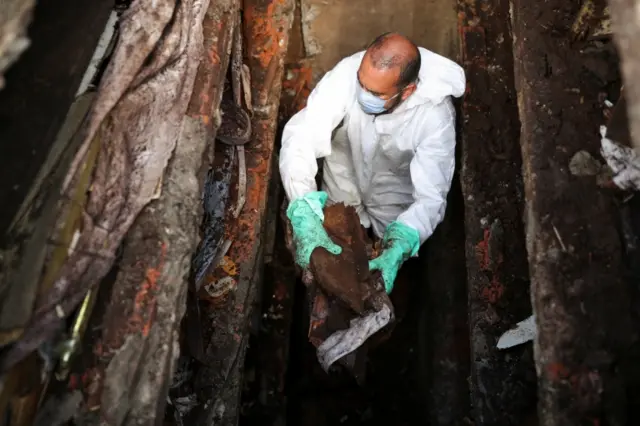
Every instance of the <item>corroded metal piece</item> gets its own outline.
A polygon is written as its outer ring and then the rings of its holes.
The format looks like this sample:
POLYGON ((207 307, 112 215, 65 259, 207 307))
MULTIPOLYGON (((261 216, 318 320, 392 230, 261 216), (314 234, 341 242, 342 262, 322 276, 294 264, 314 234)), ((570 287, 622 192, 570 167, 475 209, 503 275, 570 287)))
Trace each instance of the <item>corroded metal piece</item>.
POLYGON ((196 383, 200 399, 205 404, 197 409, 195 424, 211 424, 232 425, 237 424, 239 394, 242 388, 242 373, 248 335, 248 324, 262 274, 262 261, 264 250, 262 238, 266 220, 268 192, 272 169, 283 66, 295 3, 291 0, 248 0, 243 3, 244 31, 247 49, 246 54, 251 73, 253 109, 252 124, 252 139, 245 148, 247 181, 246 203, 237 219, 228 220, 225 226, 225 239, 233 241, 221 265, 206 278, 206 282, 226 280, 231 284, 227 293, 214 298, 200 292, 198 308, 203 327, 202 334, 205 338, 200 359, 205 366, 198 372, 196 383), (221 403, 225 406, 223 413, 218 408, 221 403))

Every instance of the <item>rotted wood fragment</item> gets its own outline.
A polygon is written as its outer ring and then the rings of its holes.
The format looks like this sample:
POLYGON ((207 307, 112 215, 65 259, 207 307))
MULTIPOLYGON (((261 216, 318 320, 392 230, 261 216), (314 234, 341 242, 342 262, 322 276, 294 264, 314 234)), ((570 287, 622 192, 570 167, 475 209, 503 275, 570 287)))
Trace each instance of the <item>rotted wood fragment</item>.
POLYGON ((509 20, 509 4, 502 2, 489 4, 479 1, 460 1, 459 25, 461 32, 461 55, 467 78, 467 91, 463 100, 461 125, 462 155, 461 182, 464 199, 471 361, 470 393, 473 419, 477 425, 495 426, 520 425, 528 412, 535 410, 535 375, 531 346, 519 346, 508 353, 499 351, 496 346, 499 336, 519 321, 529 316, 531 309, 522 216, 524 201, 522 194, 521 158, 519 146, 519 124, 514 81, 509 20))
POLYGON ((180 325, 186 306, 187 281, 192 254, 196 247, 200 218, 200 183, 195 176, 201 164, 207 141, 205 127, 199 119, 188 117, 183 121, 183 129, 169 165, 161 197, 142 212, 126 238, 123 257, 109 307, 103 323, 104 329, 101 345, 96 352, 102 366, 106 364, 101 398, 101 417, 114 425, 155 424, 164 417, 164 407, 176 360, 179 354, 179 339, 180 325))
MULTIPOLYGON (((627 417, 632 411, 622 396, 630 374, 619 362, 627 358, 637 335, 631 325, 630 295, 623 279, 622 247, 617 223, 618 215, 612 192, 597 188, 593 180, 573 176, 567 167, 573 155, 580 150, 596 152, 600 146, 597 128, 603 114, 597 98, 601 88, 575 71, 581 54, 571 46, 570 25, 580 5, 557 0, 541 3, 513 0, 511 4, 514 41, 515 75, 518 87, 518 103, 522 128, 521 146, 522 150, 526 204, 526 225, 533 306, 537 325, 537 335, 535 339, 539 422, 543 426, 575 426, 587 424, 633 424, 627 417), (542 51, 551 70, 541 68, 539 60, 542 51)), ((629 103, 633 102, 633 93, 625 84, 625 95, 629 103)), ((621 7, 625 2, 611 2, 621 7)))
POLYGON ((225 235, 233 242, 221 264, 211 276, 212 281, 225 280, 230 283, 229 292, 216 298, 203 296, 199 301, 198 311, 203 324, 203 335, 207 337, 203 345, 203 366, 197 374, 196 389, 201 405, 194 409, 192 425, 209 425, 213 422, 220 425, 229 426, 237 424, 242 381, 244 358, 248 339, 249 323, 259 284, 262 278, 263 236, 267 206, 267 196, 273 163, 274 147, 284 56, 286 52, 294 5, 292 0, 250 0, 244 2, 243 22, 247 51, 246 55, 251 73, 253 108, 251 140, 245 148, 247 180, 246 203, 238 218, 226 224, 225 235))
MULTIPOLYGON (((202 361, 204 351, 203 347, 207 338, 203 335, 202 320, 198 306, 198 292, 211 292, 215 295, 218 289, 216 281, 212 281, 207 277, 218 265, 228 249, 231 242, 225 232, 231 198, 233 170, 236 148, 225 144, 215 144, 213 162, 205 165, 208 169, 204 190, 204 218, 201 228, 202 237, 193 260, 193 272, 194 284, 190 289, 186 320, 187 327, 186 337, 190 355, 202 361)), ((236 0, 229 0, 215 7, 211 4, 203 23, 208 52, 215 53, 202 60, 194 93, 203 93, 202 99, 195 97, 191 100, 190 111, 200 111, 206 122, 213 123, 215 118, 220 116, 220 110, 225 94, 226 71, 230 62, 230 53, 233 47, 233 36, 237 22, 236 17, 240 6, 236 0), (225 22, 225 26, 220 29, 216 22, 225 22), (220 61, 213 61, 214 57, 220 57, 220 61), (214 93, 211 98, 207 93, 214 93)), ((210 140, 215 140, 218 134, 218 127, 224 123, 224 118, 211 128, 210 140)))
MULTIPOLYGON (((209 338, 204 332, 208 321, 202 319, 198 304, 199 297, 212 298, 222 297, 229 289, 228 280, 217 280, 212 276, 226 255, 233 238, 226 231, 234 198, 232 194, 235 183, 234 177, 236 150, 234 144, 216 143, 214 148, 215 152, 204 187, 204 218, 201 229, 202 238, 193 260, 193 274, 195 282, 190 293, 186 318, 187 328, 186 334, 190 355, 204 362, 204 348, 209 338)), ((240 109, 229 94, 226 73, 231 61, 234 44, 234 34, 237 30, 239 3, 235 0, 224 2, 222 9, 211 9, 208 13, 204 24, 206 33, 212 42, 218 38, 218 44, 213 47, 216 52, 224 52, 220 64, 203 62, 200 71, 202 75, 201 84, 196 90, 203 93, 214 92, 217 100, 217 104, 208 104, 203 107, 212 117, 219 116, 222 109, 222 116, 219 129, 215 127, 211 139, 218 141, 221 131, 228 137, 247 132, 242 129, 243 122, 238 123, 233 111, 240 109), (227 23, 221 33, 216 24, 219 20, 227 23)), ((202 109, 202 105, 196 108, 202 109)))
MULTIPOLYGON (((295 328, 293 306, 297 285, 296 266, 288 245, 287 222, 285 212, 287 203, 283 202, 284 193, 282 192, 278 168, 272 170, 271 186, 272 191, 269 209, 271 213, 264 240, 267 245, 264 257, 265 267, 265 274, 262 292, 260 326, 254 341, 250 341, 246 363, 256 369, 245 381, 248 385, 242 399, 256 402, 243 407, 242 422, 278 425, 286 423, 290 390, 284 386, 289 372, 289 358, 291 334, 295 328), (273 243, 273 251, 268 250, 273 243)), ((308 93, 293 100, 287 95, 289 64, 285 64, 285 75, 282 94, 280 99, 278 123, 286 121, 282 111, 291 111, 296 112, 301 108, 300 101, 305 101, 308 93)), ((296 32, 295 19, 290 33, 295 37, 296 32)))
POLYGON ((103 321, 103 336, 93 349, 97 358, 93 376, 97 378, 90 388, 89 405, 95 409, 91 401, 99 401, 100 418, 112 425, 156 424, 164 418, 164 408, 179 352, 180 324, 185 311, 189 272, 198 237, 197 231, 202 219, 201 197, 204 173, 208 168, 210 143, 215 134, 214 119, 221 100, 234 23, 219 26, 217 22, 229 22, 224 17, 237 11, 237 3, 233 0, 209 3, 194 0, 181 3, 177 12, 176 30, 189 28, 190 38, 197 48, 189 51, 189 61, 195 66, 193 90, 185 104, 181 130, 163 182, 161 195, 146 208, 135 221, 124 243, 124 252, 110 302, 103 321))
POLYGON ((364 313, 364 301, 371 295, 374 284, 368 268, 368 260, 364 235, 358 216, 353 207, 348 207, 343 204, 335 204, 325 208, 325 215, 324 226, 332 240, 343 249, 341 255, 333 255, 323 248, 319 248, 313 251, 310 262, 310 268, 319 287, 329 294, 343 301, 350 309, 359 314, 364 313))

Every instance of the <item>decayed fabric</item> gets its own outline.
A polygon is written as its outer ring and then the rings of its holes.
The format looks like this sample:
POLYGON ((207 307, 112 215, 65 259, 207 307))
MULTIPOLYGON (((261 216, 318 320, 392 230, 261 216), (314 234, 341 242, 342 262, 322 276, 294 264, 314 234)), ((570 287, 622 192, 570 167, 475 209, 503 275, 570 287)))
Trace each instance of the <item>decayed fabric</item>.
POLYGON ((202 22, 209 0, 136 0, 122 16, 120 37, 113 56, 100 85, 96 100, 82 128, 83 142, 64 182, 59 209, 60 213, 53 239, 57 244, 49 251, 44 280, 50 279, 51 285, 39 294, 33 319, 22 337, 8 352, 2 360, 2 369, 8 368, 52 336, 85 295, 87 290, 98 283, 113 265, 115 253, 125 234, 144 206, 157 197, 163 174, 174 149, 191 94, 202 48, 202 22))
POLYGON ((607 129, 604 125, 600 127, 601 139, 601 153, 614 174, 613 181, 619 188, 626 190, 631 190, 636 191, 640 190, 640 156, 637 151, 630 147, 621 144, 614 140, 607 137, 607 129))
POLYGON ((324 370, 328 371, 331 366, 338 360, 351 353, 356 350, 364 344, 366 340, 389 324, 392 319, 392 308, 388 305, 384 304, 380 310, 367 313, 365 316, 356 317, 350 320, 349 324, 349 328, 336 331, 327 338, 317 349, 317 357, 324 370))

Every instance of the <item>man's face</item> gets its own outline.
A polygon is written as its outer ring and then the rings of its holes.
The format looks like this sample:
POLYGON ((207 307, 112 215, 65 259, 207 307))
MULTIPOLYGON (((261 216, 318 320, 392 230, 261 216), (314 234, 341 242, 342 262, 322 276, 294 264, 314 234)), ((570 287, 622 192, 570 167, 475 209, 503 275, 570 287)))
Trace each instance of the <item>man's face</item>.
POLYGON ((365 54, 357 74, 358 81, 362 89, 374 96, 385 101, 384 106, 386 110, 391 110, 408 97, 415 89, 415 84, 411 84, 405 88, 398 87, 397 84, 400 75, 400 71, 399 67, 386 68, 380 69, 375 67, 370 59, 368 54, 365 54))

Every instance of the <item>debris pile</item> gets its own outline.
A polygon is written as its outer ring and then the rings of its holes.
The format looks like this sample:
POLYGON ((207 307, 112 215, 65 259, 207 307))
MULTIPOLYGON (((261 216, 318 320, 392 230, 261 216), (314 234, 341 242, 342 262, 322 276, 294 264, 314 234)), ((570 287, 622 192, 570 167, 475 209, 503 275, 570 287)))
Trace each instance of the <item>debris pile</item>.
MULTIPOLYGON (((125 5, 103 61, 109 65, 95 79, 98 83, 79 96, 59 137, 67 139, 55 148, 7 234, 10 242, 2 257, 2 350, 0 357, 3 378, 0 413, 10 424, 31 425, 38 407, 46 412, 54 406, 68 407, 56 415, 54 424, 89 424, 97 419, 112 425, 158 423, 164 419, 166 400, 180 351, 197 359, 197 414, 180 407, 184 417, 195 416, 191 424, 208 424, 216 416, 236 419, 242 368, 250 315, 264 253, 264 232, 283 64, 293 10, 291 2, 222 0, 152 1, 140 0, 125 5), (189 312, 185 339, 181 328, 185 309, 189 312)), ((52 416, 38 417, 51 426, 52 416)))

